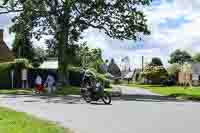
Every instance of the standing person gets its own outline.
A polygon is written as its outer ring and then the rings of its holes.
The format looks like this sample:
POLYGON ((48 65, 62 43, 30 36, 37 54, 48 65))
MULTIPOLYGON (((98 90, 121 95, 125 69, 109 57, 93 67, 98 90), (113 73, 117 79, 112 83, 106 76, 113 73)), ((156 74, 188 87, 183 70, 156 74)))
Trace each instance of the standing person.
POLYGON ((35 82, 36 92, 40 92, 39 93, 43 92, 43 90, 42 79, 40 75, 37 75, 35 82))
POLYGON ((53 76, 49 74, 47 77, 46 82, 45 80, 45 84, 47 87, 48 93, 52 93, 52 91, 55 91, 55 86, 54 88, 55 80, 53 76))

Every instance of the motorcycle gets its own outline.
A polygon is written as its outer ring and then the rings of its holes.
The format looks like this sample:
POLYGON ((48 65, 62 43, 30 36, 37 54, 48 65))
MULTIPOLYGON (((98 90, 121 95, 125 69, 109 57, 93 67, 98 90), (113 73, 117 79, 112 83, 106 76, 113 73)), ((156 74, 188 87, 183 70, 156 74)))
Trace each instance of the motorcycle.
POLYGON ((93 101, 97 101, 101 100, 106 104, 111 104, 111 96, 108 92, 104 91, 104 89, 103 85, 99 82, 97 82, 96 77, 96 75, 91 71, 84 69, 83 68, 82 74, 81 85, 80 92, 81 90, 81 95, 83 98, 87 103, 91 103, 93 101))

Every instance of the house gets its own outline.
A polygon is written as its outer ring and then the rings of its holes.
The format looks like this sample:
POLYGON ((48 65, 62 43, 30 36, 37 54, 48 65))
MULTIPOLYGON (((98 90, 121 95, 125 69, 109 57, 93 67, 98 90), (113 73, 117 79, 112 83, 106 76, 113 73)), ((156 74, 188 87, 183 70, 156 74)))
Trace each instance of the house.
POLYGON ((200 85, 200 63, 192 63, 194 64, 189 64, 185 70, 184 68, 184 66, 178 74, 178 84, 191 83, 196 86, 200 85))
POLYGON ((133 79, 135 82, 139 81, 140 74, 142 73, 142 69, 138 68, 136 68, 133 73, 133 79))
POLYGON ((57 70, 58 68, 58 59, 56 58, 48 58, 47 60, 42 63, 39 67, 39 69, 46 69, 49 70, 47 69, 53 70, 57 70))
POLYGON ((3 33, 4 35, 3 31, 4 32, 1 28, 0 30, 0 63, 8 62, 13 61, 14 61, 15 58, 13 53, 12 52, 8 47, 4 41, 4 37, 3 33))

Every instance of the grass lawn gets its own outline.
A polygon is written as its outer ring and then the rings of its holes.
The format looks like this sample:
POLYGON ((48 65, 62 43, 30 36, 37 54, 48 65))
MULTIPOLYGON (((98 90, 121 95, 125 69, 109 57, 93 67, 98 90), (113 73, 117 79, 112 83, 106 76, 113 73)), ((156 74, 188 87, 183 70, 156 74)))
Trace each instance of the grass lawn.
POLYGON ((30 89, 0 89, 0 94, 4 94, 17 95, 25 95, 32 94, 32 90, 30 89))
POLYGON ((169 87, 165 86, 153 85, 149 85, 135 84, 131 84, 127 86, 134 87, 138 87, 150 90, 152 92, 160 94, 164 96, 171 96, 176 97, 181 99, 196 100, 200 101, 200 87, 194 87, 190 88, 190 87, 185 88, 180 86, 171 86, 169 87))
POLYGON ((5 108, 0 107, 0 133, 70 133, 70 131, 50 122, 38 119, 34 117, 27 115, 26 113, 16 112, 12 110, 5 108))

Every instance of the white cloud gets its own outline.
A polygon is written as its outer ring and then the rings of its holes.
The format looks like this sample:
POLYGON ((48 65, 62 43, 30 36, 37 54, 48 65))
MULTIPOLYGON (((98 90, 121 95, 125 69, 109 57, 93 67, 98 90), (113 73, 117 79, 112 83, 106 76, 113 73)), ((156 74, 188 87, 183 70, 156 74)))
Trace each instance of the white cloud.
MULTIPOLYGON (((102 49, 104 58, 109 59, 113 57, 120 63, 121 58, 128 55, 132 59, 132 63, 135 66, 141 66, 141 56, 145 55, 147 62, 153 57, 161 57, 166 66, 168 64, 167 62, 169 54, 174 50, 178 48, 185 49, 192 53, 200 51, 200 45, 197 43, 200 42, 200 0, 171 0, 174 2, 169 2, 169 0, 161 0, 161 5, 153 5, 150 7, 144 9, 148 19, 148 23, 152 33, 150 36, 144 38, 144 45, 140 45, 133 41, 123 41, 115 40, 111 39, 104 34, 92 29, 87 30, 83 35, 85 36, 84 40, 88 42, 90 47, 93 48, 98 47, 102 49), (179 17, 185 17, 183 18, 189 22, 185 23, 181 23, 178 27, 174 28, 164 27, 166 28, 160 27, 160 23, 167 23, 166 19, 175 20, 179 17)), ((10 15, 6 16, 0 17, 0 27, 7 29, 10 23, 10 15)), ((12 37, 6 32, 5 39, 9 46, 12 42, 12 37)), ((44 42, 44 38, 42 42, 33 41, 37 46, 41 46, 44 42)))

